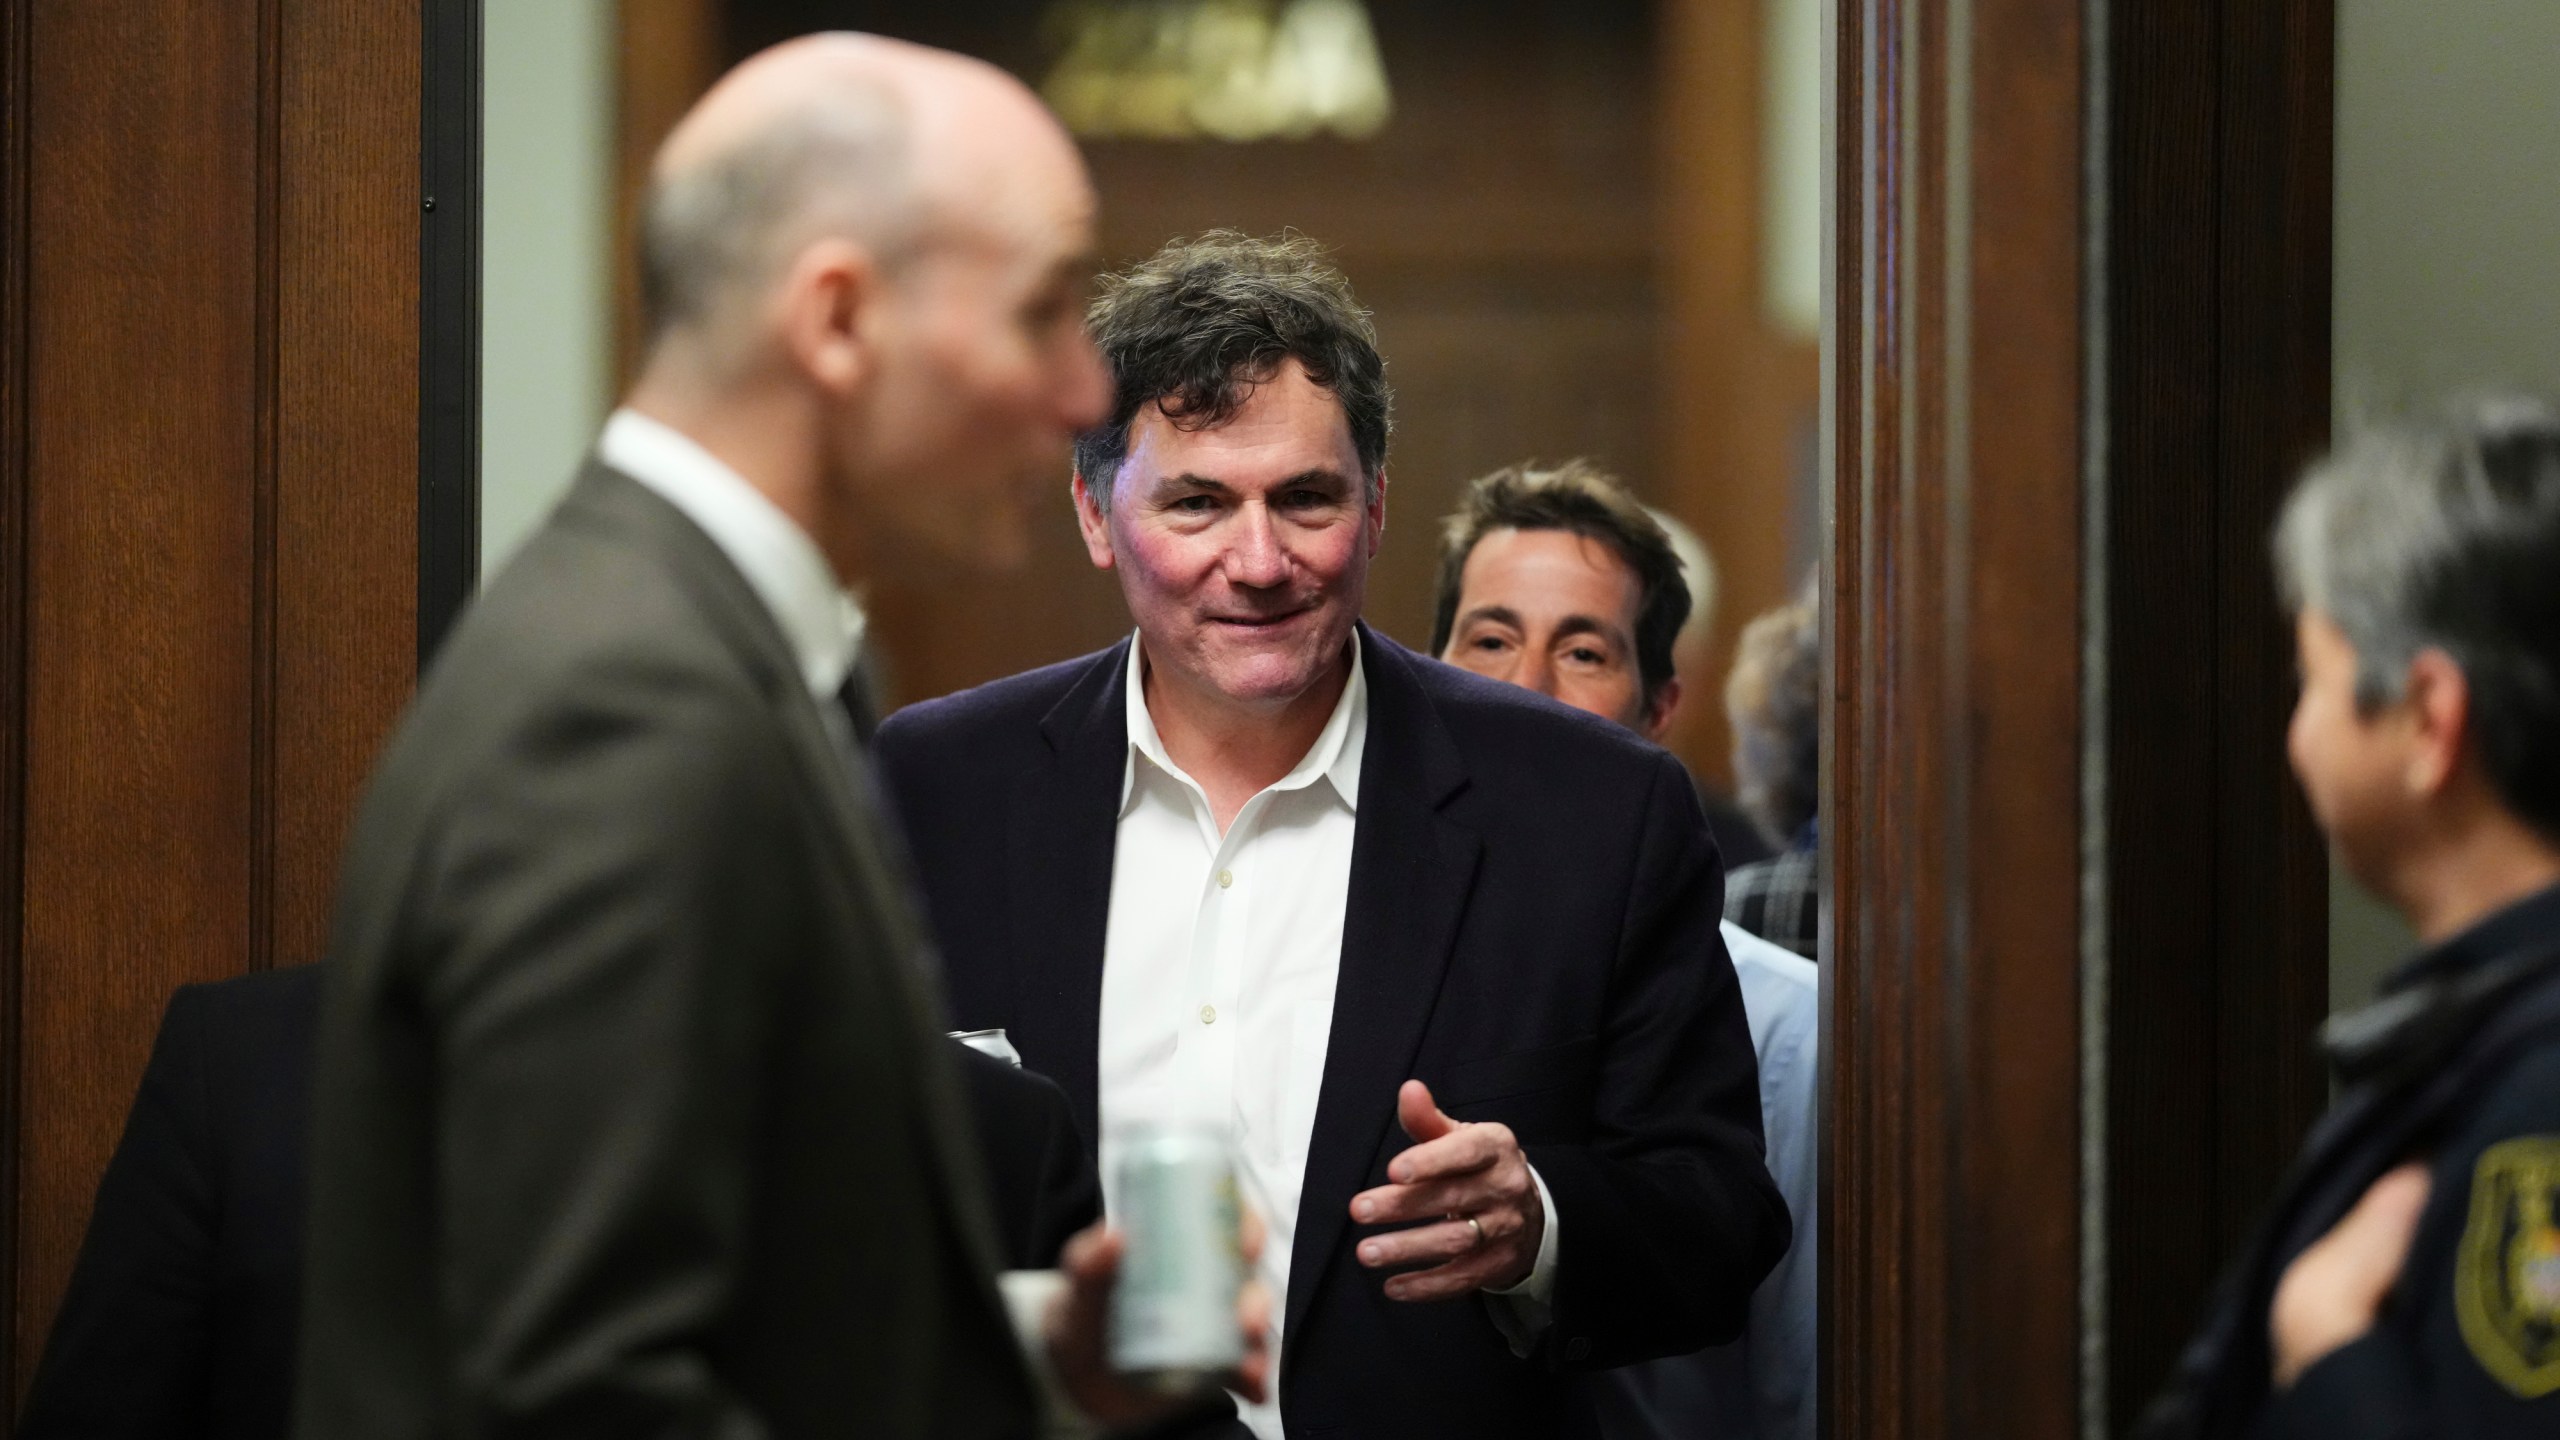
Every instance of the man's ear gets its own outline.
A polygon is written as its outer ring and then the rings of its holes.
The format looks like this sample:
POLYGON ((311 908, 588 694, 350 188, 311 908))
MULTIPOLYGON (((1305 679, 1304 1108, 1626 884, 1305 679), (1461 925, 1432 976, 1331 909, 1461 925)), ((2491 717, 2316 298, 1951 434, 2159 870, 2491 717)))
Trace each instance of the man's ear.
POLYGON ((1116 556, 1112 548, 1108 518, 1088 488, 1085 477, 1079 468, 1073 475, 1071 486, 1080 533, 1085 543, 1089 559, 1097 568, 1107 570, 1115 568, 1116 556))
POLYGON ((2467 678, 2451 656, 2439 648, 2423 649, 2410 661, 2404 705, 2413 738, 2407 761, 2406 782, 2416 794, 2430 798, 2445 791, 2460 768, 2470 747, 2468 728, 2470 706, 2467 678))
POLYGON ((1682 696, 1681 680, 1675 674, 1664 681, 1646 705, 1643 730, 1645 737, 1657 743, 1661 743, 1670 726, 1682 696))
POLYGON ((842 400, 865 386, 877 368, 877 329, 884 283, 868 249, 844 238, 832 237, 808 245, 794 258, 774 296, 775 325, 795 366, 821 390, 842 400))
POLYGON ((1381 545, 1386 524, 1387 473, 1382 468, 1375 480, 1366 508, 1369 525, 1368 553, 1373 559, 1381 545))

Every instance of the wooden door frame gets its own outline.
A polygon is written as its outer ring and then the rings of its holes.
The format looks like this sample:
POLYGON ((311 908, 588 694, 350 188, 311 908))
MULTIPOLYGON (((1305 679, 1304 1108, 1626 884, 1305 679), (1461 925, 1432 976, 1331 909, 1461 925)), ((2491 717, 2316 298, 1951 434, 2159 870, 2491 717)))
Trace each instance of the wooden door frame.
POLYGON ((2328 411, 2331 0, 1838 0, 1831 39, 1833 256, 1825 382, 1831 546, 1824 767, 1826 1096, 1823 1356, 1828 1433, 1862 1437, 2110 1435, 2138 1412, 2324 1097, 2309 1040, 2326 1000, 2325 857, 2281 759, 2291 657, 2266 558, 2267 523, 2296 470, 2324 440, 2328 411))

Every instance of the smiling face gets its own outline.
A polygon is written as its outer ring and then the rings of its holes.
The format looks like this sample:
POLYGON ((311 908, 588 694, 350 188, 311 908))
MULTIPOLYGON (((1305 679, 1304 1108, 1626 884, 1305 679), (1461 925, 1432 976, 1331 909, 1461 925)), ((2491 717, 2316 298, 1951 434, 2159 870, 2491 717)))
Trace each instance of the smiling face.
POLYGON ((1493 679, 1523 686, 1658 739, 1677 705, 1677 681, 1668 681, 1647 704, 1634 638, 1642 600, 1638 577, 1605 542, 1567 530, 1502 528, 1485 533, 1467 554, 1444 660, 1493 679))
POLYGON ((1201 430, 1182 430, 1153 405, 1141 409, 1131 424, 1128 454, 1112 484, 1107 511, 1078 477, 1078 511, 1089 554, 1097 566, 1118 571, 1124 596, 1144 641, 1152 679, 1219 710, 1263 712, 1285 709, 1335 672, 1365 598, 1367 572, 1384 530, 1383 476, 1374 500, 1364 499, 1363 471, 1340 404, 1292 358, 1258 386, 1228 422, 1201 430))

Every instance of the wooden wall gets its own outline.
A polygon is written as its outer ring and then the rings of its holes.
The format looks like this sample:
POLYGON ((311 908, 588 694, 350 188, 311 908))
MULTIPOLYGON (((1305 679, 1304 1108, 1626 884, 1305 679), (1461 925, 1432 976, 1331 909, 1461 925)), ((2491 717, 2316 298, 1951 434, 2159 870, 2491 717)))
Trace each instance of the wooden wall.
MULTIPOLYGON (((1593 0, 1403 0, 1370 6, 1394 90, 1396 116, 1375 140, 1248 144, 1099 141, 1085 146, 1102 197, 1103 251, 1110 264, 1142 259, 1169 238, 1221 225, 1259 233, 1294 227, 1328 244, 1375 315, 1397 395, 1387 542, 1373 574, 1369 619, 1409 645, 1427 642, 1437 523, 1468 478, 1516 460, 1592 455, 1702 532, 1725 573, 1720 641, 1678 739, 1685 758, 1711 776, 1729 768, 1720 694, 1731 635, 1747 617, 1784 599, 1788 490, 1809 458, 1817 390, 1812 345, 1770 336, 1758 310, 1759 0, 1593 0)), ((721 67, 776 40, 819 27, 868 28, 984 56, 1036 82, 1047 66, 1042 0, 990 0, 962 8, 915 0, 630 0, 623 13, 624 336, 629 336, 628 200, 663 129, 721 67)), ((893 590, 873 597, 895 699, 935 695, 1106 644, 1128 627, 1113 579, 1091 569, 1075 539, 1062 478, 1043 546, 1023 573, 1003 579, 893 590)))
POLYGON ((1838 0, 1834 342, 1827 358, 1833 505, 1822 822, 1830 911, 1822 968, 1827 1029, 1823 1378, 1829 1434, 1873 1440, 2048 1440, 2077 1433, 2081 1406, 2081 992, 2083 408, 2081 8, 2019 0, 1838 0))
POLYGON ((300 0, 138 0, 101 6, 6 5, 5 141, 0 169, 0 675, 0 1071, 8 1088, 0 1184, 5 1184, 9 1393, 21 1391, 43 1339, 163 1006, 175 984, 319 958, 341 834, 375 747, 408 694, 415 664, 420 21, 417 1, 350 7, 300 0))

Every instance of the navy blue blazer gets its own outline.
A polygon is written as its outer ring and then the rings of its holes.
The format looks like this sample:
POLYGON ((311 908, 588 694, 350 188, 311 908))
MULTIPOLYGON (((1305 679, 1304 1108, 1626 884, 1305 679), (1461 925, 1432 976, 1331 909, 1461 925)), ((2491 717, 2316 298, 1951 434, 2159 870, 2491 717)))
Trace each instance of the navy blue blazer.
MULTIPOLYGON (((1291 1435, 1554 1435, 1588 1430, 1590 1408, 1568 1372, 1695 1350, 1738 1334, 1754 1287, 1788 1245, 1787 1212, 1764 1168, 1754 1058, 1738 984, 1720 937, 1721 867, 1688 775, 1671 755, 1604 721, 1418 656, 1363 627, 1369 718, 1336 1001, 1296 1232, 1284 1324, 1282 1404, 1291 1435), (1454 1117, 1508 1123, 1549 1188, 1561 1219, 1553 1324, 1533 1357, 1516 1359, 1476 1298, 1429 1306, 1387 1301, 1378 1275, 1357 1265, 1347 1206, 1409 1142, 1393 1119, 1398 1086, 1419 1076, 1454 1117)), ((1095 1133, 1098 1019, 1116 820, 1127 753, 1124 642, 1102 652, 903 710, 882 725, 874 752, 908 834, 943 956, 953 1024, 1006 1029, 1026 1062, 1063 1085, 1089 1142, 1095 1133)))

